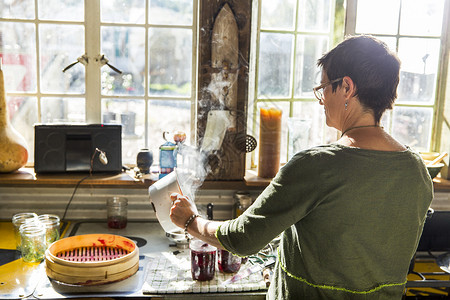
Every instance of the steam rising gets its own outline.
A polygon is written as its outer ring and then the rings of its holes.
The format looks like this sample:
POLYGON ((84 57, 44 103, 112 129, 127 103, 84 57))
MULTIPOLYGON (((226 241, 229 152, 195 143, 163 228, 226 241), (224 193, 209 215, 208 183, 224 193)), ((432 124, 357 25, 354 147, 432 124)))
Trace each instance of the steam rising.
POLYGON ((180 144, 178 150, 177 173, 178 179, 183 195, 188 196, 192 200, 194 200, 195 194, 199 187, 202 185, 210 170, 209 166, 207 162, 207 155, 195 148, 186 145, 180 144))

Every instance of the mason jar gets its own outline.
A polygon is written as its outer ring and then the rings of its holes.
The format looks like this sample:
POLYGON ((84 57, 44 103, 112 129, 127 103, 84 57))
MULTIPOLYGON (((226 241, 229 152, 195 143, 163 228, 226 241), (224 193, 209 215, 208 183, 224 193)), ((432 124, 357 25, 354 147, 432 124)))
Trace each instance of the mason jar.
POLYGON ((39 215, 38 219, 44 227, 46 233, 45 237, 46 243, 47 248, 55 241, 59 239, 60 235, 60 220, 59 216, 50 214, 46 214, 42 215, 39 215))
POLYGON ((128 199, 124 197, 113 197, 107 199, 107 223, 109 228, 116 229, 124 229, 127 225, 127 215, 128 199))
POLYGON ((20 226, 22 225, 29 222, 34 222, 38 221, 38 216, 36 213, 26 212, 24 213, 20 213, 16 214, 12 217, 12 221, 14 229, 14 233, 16 244, 16 250, 21 251, 21 245, 20 226))
POLYGON ((43 260, 45 256, 46 246, 46 239, 45 241, 46 231, 44 226, 38 222, 29 222, 21 225, 19 230, 21 238, 21 248, 22 258, 24 262, 39 262, 43 260))

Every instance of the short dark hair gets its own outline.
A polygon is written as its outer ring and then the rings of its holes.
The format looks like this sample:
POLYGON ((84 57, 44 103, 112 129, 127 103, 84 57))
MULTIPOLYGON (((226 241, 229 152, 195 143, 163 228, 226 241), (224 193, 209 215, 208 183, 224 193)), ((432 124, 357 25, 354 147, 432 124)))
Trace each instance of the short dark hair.
MULTIPOLYGON (((347 38, 333 49, 321 57, 318 61, 318 66, 322 68, 330 81, 347 76, 351 78, 356 86, 356 95, 364 108, 372 110, 377 124, 380 120, 382 115, 386 109, 392 109, 394 101, 397 97, 397 88, 399 80, 400 61, 395 53, 391 52, 385 43, 369 35, 361 35, 347 38)), ((333 93, 342 84, 342 80, 332 85, 333 93)))

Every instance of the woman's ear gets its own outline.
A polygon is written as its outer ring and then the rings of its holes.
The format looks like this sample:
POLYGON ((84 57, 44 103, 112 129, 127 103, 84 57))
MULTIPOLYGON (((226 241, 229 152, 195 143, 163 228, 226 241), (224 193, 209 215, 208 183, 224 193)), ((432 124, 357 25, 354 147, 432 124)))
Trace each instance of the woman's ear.
POLYGON ((345 95, 347 99, 351 98, 352 97, 356 94, 356 87, 353 81, 349 76, 344 76, 342 82, 342 87, 345 95))

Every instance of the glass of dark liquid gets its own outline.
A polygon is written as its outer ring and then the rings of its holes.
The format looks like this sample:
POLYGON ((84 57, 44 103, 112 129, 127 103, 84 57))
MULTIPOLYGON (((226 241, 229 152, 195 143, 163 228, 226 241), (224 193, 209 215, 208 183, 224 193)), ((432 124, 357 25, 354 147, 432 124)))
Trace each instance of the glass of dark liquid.
POLYGON ((228 273, 234 273, 238 271, 239 271, 242 262, 242 258, 238 256, 233 254, 226 250, 219 249, 218 251, 217 249, 218 261, 218 267, 221 272, 228 273))
POLYGON ((127 198, 121 197, 113 197, 107 199, 107 223, 109 228, 116 229, 124 229, 127 225, 127 208, 128 202, 127 198))
POLYGON ((215 274, 215 266, 216 252, 217 248, 197 239, 192 239, 189 244, 191 255, 191 272, 193 280, 204 281, 208 281, 213 279, 215 274))

